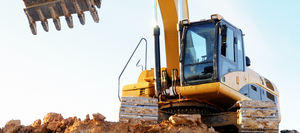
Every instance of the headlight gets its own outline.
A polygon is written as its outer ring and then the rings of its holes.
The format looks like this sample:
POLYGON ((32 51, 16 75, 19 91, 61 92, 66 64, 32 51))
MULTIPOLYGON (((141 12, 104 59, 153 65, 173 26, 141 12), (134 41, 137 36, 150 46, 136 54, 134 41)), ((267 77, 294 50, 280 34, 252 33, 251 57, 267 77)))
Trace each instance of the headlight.
POLYGON ((184 19, 183 21, 182 19, 182 25, 189 25, 190 23, 188 19, 184 19))
POLYGON ((219 20, 224 19, 224 17, 218 14, 212 14, 211 17, 212 20, 219 20))

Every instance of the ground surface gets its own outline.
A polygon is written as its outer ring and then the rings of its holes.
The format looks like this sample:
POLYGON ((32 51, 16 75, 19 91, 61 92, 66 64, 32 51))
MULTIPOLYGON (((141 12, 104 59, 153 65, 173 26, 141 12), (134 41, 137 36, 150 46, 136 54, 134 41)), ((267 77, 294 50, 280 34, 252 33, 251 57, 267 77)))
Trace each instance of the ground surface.
MULTIPOLYGON (((140 121, 140 122, 133 124, 122 122, 113 122, 105 121, 105 116, 99 113, 92 114, 93 118, 91 120, 88 114, 85 119, 81 120, 76 117, 63 118, 60 114, 51 112, 44 116, 43 120, 38 119, 28 126, 22 125, 20 120, 11 120, 6 123, 5 127, 0 128, 0 133, 162 133, 160 132, 169 133, 216 133, 213 127, 208 127, 201 122, 201 115, 175 115, 170 117, 168 121, 164 121, 160 124, 152 125, 146 124, 147 122, 140 121)), ((281 133, 300 133, 296 130, 282 130, 281 133)))
POLYGON ((56 113, 48 113, 42 120, 38 119, 28 126, 21 125, 21 120, 12 120, 6 123, 5 127, 0 128, 0 133, 104 133, 102 132, 109 133, 140 133, 149 132, 149 133, 153 132, 182 133, 192 133, 196 132, 207 133, 215 133, 215 130, 212 128, 207 126, 201 122, 201 115, 195 115, 187 117, 178 115, 171 116, 169 120, 156 125, 148 125, 143 123, 143 122, 135 124, 131 124, 122 122, 111 122, 105 121, 105 117, 99 113, 93 114, 93 119, 90 119, 90 117, 88 114, 85 119, 81 120, 76 117, 64 118, 60 114, 56 113))

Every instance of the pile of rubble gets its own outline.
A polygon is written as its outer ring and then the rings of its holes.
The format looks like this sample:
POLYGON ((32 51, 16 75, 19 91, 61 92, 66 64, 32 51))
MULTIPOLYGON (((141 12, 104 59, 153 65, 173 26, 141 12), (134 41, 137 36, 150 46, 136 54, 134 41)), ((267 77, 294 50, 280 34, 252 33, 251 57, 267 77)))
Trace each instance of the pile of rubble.
POLYGON ((28 126, 21 125, 21 120, 12 120, 6 123, 5 127, 0 128, 0 133, 101 133, 105 132, 110 133, 134 133, 132 132, 139 133, 143 133, 147 132, 152 133, 160 132, 175 133, 173 132, 180 133, 192 133, 196 132, 207 133, 215 133, 215 129, 211 127, 209 129, 206 125, 201 122, 201 115, 175 115, 170 117, 168 121, 163 121, 162 123, 154 125, 150 125, 141 123, 133 124, 122 122, 111 122, 105 121, 105 117, 99 113, 93 114, 93 119, 90 119, 90 115, 86 115, 86 118, 82 121, 76 117, 71 117, 64 119, 61 114, 55 113, 49 113, 43 118, 43 122, 39 119, 32 124, 28 126))

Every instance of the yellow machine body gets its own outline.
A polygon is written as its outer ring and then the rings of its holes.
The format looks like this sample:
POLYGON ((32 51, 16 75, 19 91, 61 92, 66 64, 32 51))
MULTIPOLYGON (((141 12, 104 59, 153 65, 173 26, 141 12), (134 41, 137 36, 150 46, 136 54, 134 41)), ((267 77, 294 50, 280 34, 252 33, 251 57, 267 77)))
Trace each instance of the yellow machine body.
MULTIPOLYGON (((191 100, 195 100, 193 99, 204 101, 213 105, 219 105, 220 110, 225 110, 229 108, 233 105, 238 101, 245 100, 252 100, 239 92, 242 87, 249 84, 255 84, 263 88, 270 93, 276 96, 279 102, 279 93, 277 87, 267 79, 258 74, 251 69, 247 67, 246 72, 235 72, 229 73, 223 76, 226 82, 220 81, 222 82, 218 82, 203 84, 195 85, 180 87, 182 86, 176 86, 179 88, 177 93, 184 97, 181 99, 170 100, 173 102, 179 102, 191 100), (271 84, 273 88, 269 88, 270 84, 271 84)), ((122 97, 152 97, 155 95, 154 82, 154 70, 153 69, 147 70, 142 71, 140 75, 136 84, 125 85, 122 90, 122 97)), ((277 106, 279 113, 279 120, 281 119, 280 108, 279 104, 275 105, 277 106)), ((166 68, 162 68, 162 70, 166 70, 166 68)), ((165 102, 161 102, 162 104, 165 102)))
MULTIPOLYGON (((232 109, 241 101, 249 100, 250 101, 257 100, 272 102, 276 103, 276 109, 271 108, 279 113, 275 118, 281 120, 279 101, 279 93, 277 87, 267 79, 250 69, 248 64, 248 58, 244 54, 244 45, 242 48, 243 56, 237 57, 239 50, 234 48, 234 59, 231 60, 221 53, 223 47, 224 39, 227 44, 227 28, 233 30, 231 43, 235 45, 243 44, 242 39, 238 40, 237 33, 242 34, 242 30, 238 29, 225 20, 221 15, 213 14, 210 20, 206 20, 190 23, 188 9, 187 0, 155 0, 159 6, 164 27, 164 33, 166 60, 166 68, 161 68, 161 72, 160 79, 157 77, 157 73, 154 69, 142 71, 138 79, 136 84, 125 85, 122 90, 122 97, 129 99, 132 97, 141 98, 150 98, 157 99, 158 112, 158 117, 165 117, 162 113, 177 114, 172 111, 183 111, 179 113, 185 113, 190 114, 189 110, 193 113, 200 113, 192 110, 198 109, 203 105, 212 109, 217 108, 217 113, 222 112, 218 119, 221 119, 226 117, 223 113, 236 116, 235 112, 232 109), (188 53, 186 49, 190 48, 193 44, 183 44, 182 37, 187 34, 184 30, 190 26, 206 25, 207 23, 214 24, 215 31, 213 48, 208 48, 205 52, 206 56, 198 56, 198 61, 191 64, 185 64, 183 55, 188 53), (199 61, 203 58, 208 58, 210 49, 213 49, 213 59, 209 61, 214 65, 208 66, 204 66, 203 71, 198 74, 209 72, 212 78, 205 80, 188 83, 186 76, 185 68, 190 66, 195 68, 199 64, 203 64, 208 63, 199 61), (237 60, 243 58, 243 70, 231 70, 229 66, 223 68, 224 63, 232 63, 237 66, 237 60), (251 91, 263 93, 265 98, 255 99, 252 97, 257 94, 251 92, 251 91), (155 86, 156 79, 161 80, 161 88, 155 86), (157 88, 160 91, 157 96, 157 88), (180 1, 181 7, 177 6, 180 1), (222 22, 226 22, 225 26, 222 22), (171 96, 171 90, 173 94, 171 96)), ((124 117, 119 119, 126 119, 127 115, 132 115, 123 113, 129 110, 125 107, 129 100, 121 100, 121 109, 124 112, 119 114, 124 117)), ((205 29, 203 32, 194 34, 205 38, 205 29)), ((217 123, 211 126, 223 126, 222 123, 217 123)), ((205 40, 207 45, 210 40, 205 40)), ((157 114, 152 114, 154 119, 157 114)), ((206 36, 211 36, 210 32, 206 36)), ((140 112, 135 113, 140 115, 140 112)), ((203 111, 205 115, 206 110, 203 111)), ((203 74, 201 76, 207 76, 203 74)), ((261 97, 259 93, 258 97, 261 97)), ((247 131, 243 129, 242 131, 247 131)))
POLYGON ((149 70, 146 70, 142 71, 140 75, 136 84, 125 85, 122 90, 122 97, 151 97, 155 95, 154 84, 153 80, 154 78, 154 74, 153 69, 149 70))

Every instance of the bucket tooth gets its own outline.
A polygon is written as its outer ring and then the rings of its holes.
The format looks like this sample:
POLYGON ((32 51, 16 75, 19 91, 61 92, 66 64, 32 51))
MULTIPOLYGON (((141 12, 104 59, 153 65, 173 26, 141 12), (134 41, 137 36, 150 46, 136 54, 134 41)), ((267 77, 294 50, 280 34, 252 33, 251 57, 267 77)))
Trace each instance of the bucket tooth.
POLYGON ((46 20, 47 21, 42 21, 41 23, 43 27, 43 28, 47 33, 49 30, 48 21, 46 20))
POLYGON ((61 30, 61 26, 60 19, 58 17, 57 19, 53 19, 53 21, 57 30, 60 31, 61 30))
POLYGON ((32 33, 32 34, 36 35, 37 34, 37 30, 35 20, 34 22, 32 18, 26 9, 24 9, 24 11, 28 19, 30 28, 32 33))
POLYGON ((57 11, 56 13, 53 7, 54 6, 49 6, 49 10, 54 23, 57 30, 61 30, 61 26, 59 16, 57 15, 57 11))
POLYGON ((94 5, 95 5, 93 0, 87 0, 87 4, 91 13, 91 17, 92 16, 94 21, 97 23, 99 22, 99 18, 98 15, 97 10, 96 10, 94 5))
POLYGON ((95 5, 99 8, 101 8, 101 1, 103 0, 94 0, 95 5))
POLYGON ((36 10, 41 21, 41 23, 43 27, 43 28, 47 33, 49 30, 48 21, 47 20, 44 16, 42 10, 39 8, 36 9, 36 10))
POLYGON ((73 28, 74 27, 73 22, 72 16, 66 16, 65 18, 69 28, 73 28))
POLYGON ((37 24, 33 23, 29 25, 31 26, 30 27, 32 34, 36 35, 37 34, 37 30, 36 25, 37 24))
POLYGON ((73 21, 72 17, 65 4, 65 3, 62 2, 61 5, 62 11, 64 15, 69 28, 73 28, 74 27, 73 22, 73 21))
POLYGON ((83 12, 82 14, 78 14, 78 18, 79 18, 81 24, 84 25, 85 25, 85 16, 83 12))
POLYGON ((93 12, 91 12, 91 16, 92 16, 94 21, 97 23, 99 23, 99 19, 97 11, 93 12))
POLYGON ((80 22, 83 26, 85 23, 85 16, 77 1, 75 0, 72 1, 76 11, 78 15, 78 17, 80 21, 80 22))

